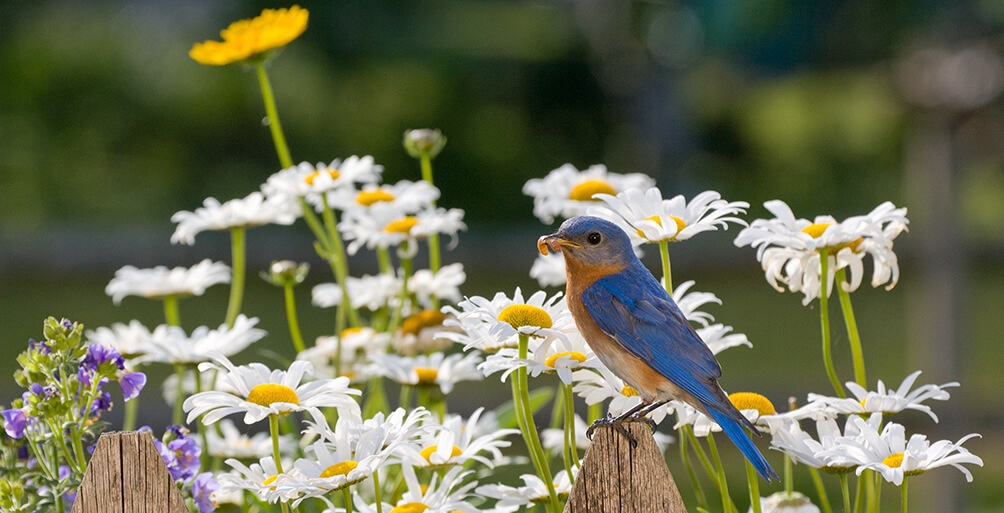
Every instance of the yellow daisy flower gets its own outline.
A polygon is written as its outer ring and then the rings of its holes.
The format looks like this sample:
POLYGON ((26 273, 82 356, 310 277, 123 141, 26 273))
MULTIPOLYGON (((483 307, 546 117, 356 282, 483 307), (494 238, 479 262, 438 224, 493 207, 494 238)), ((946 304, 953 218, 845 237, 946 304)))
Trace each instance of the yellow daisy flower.
POLYGON ((287 9, 266 9, 257 17, 234 22, 221 32, 222 42, 210 40, 194 44, 189 53, 190 57, 201 64, 221 66, 254 58, 260 58, 267 51, 284 46, 299 36, 307 29, 308 11, 295 5, 287 9))

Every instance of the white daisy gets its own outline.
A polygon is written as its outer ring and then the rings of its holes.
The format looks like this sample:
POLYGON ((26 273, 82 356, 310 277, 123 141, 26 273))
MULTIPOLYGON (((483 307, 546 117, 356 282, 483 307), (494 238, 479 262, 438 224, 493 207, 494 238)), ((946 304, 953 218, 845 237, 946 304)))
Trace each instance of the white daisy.
POLYGON ((466 422, 460 415, 448 415, 440 425, 432 424, 432 428, 419 433, 416 443, 399 446, 399 455, 405 466, 428 468, 452 465, 462 465, 470 460, 476 461, 490 468, 501 461, 503 457, 500 449, 511 446, 511 442, 503 439, 509 435, 520 433, 515 429, 497 429, 488 434, 477 436, 478 421, 485 408, 481 407, 474 411, 466 422))
MULTIPOLYGON (((182 387, 183 397, 188 397, 200 391, 215 390, 228 393, 236 394, 237 390, 228 384, 216 379, 217 372, 197 372, 193 369, 191 370, 186 370, 183 376, 182 387), (196 375, 200 381, 198 389, 196 385, 196 375)), ((173 406, 177 397, 178 377, 177 373, 172 373, 163 379, 164 380, 161 386, 161 392, 166 404, 173 406)))
POLYGON ((372 250, 379 248, 384 249, 397 246, 404 242, 413 238, 411 231, 418 222, 417 216, 409 214, 399 207, 387 206, 381 208, 359 209, 346 210, 342 219, 338 224, 338 228, 344 239, 348 242, 347 249, 348 255, 354 255, 363 247, 372 250))
POLYGON ((842 285, 846 291, 855 291, 862 281, 864 255, 871 255, 875 267, 872 283, 874 287, 888 282, 887 289, 892 289, 898 279, 898 263, 892 248, 895 237, 905 230, 908 222, 905 208, 895 208, 889 201, 880 205, 867 215, 852 217, 839 224, 832 216, 819 216, 812 221, 796 218, 786 203, 778 199, 763 204, 776 217, 772 219, 759 219, 740 232, 735 241, 738 247, 749 245, 757 249, 757 259, 761 262, 767 280, 776 290, 783 291, 786 285, 791 292, 802 292, 804 305, 820 295, 822 281, 819 251, 826 248, 829 259, 827 289, 831 291, 835 273, 838 269, 848 268, 849 282, 842 285))
POLYGON ((443 333, 442 337, 465 344, 465 349, 476 348, 490 353, 505 347, 517 347, 518 337, 521 334, 540 339, 541 346, 545 348, 555 340, 565 340, 568 333, 578 333, 561 293, 548 297, 544 291, 537 291, 525 299, 518 287, 511 299, 502 292, 497 293, 491 300, 478 296, 465 299, 458 304, 459 310, 449 306, 444 307, 443 311, 453 316, 445 320, 443 325, 458 327, 463 333, 443 333))
MULTIPOLYGON (((848 457, 839 450, 847 440, 860 436, 862 425, 847 422, 843 434, 834 418, 816 420, 816 438, 801 429, 800 423, 792 422, 773 432, 771 447, 785 453, 797 462, 832 473, 846 473, 855 469, 858 465, 854 459, 848 457)), ((877 430, 882 420, 880 414, 874 414, 864 422, 873 430, 877 430)))
POLYGON ((572 164, 566 164, 551 171, 542 179, 532 179, 527 181, 523 188, 523 193, 534 198, 534 215, 545 224, 551 224, 557 217, 568 218, 587 213, 586 209, 597 202, 596 194, 609 194, 614 195, 630 189, 640 189, 654 186, 654 180, 649 176, 637 173, 627 174, 610 173, 604 165, 594 165, 583 171, 579 171, 572 164))
POLYGON ((341 337, 333 336, 322 336, 317 338, 314 346, 306 349, 297 355, 297 360, 309 361, 314 367, 313 378, 335 378, 333 362, 341 346, 341 362, 342 375, 348 377, 352 383, 360 383, 371 377, 367 372, 368 360, 366 355, 385 352, 389 345, 391 338, 389 333, 381 333, 369 327, 360 327, 343 330, 341 337))
POLYGON ((402 385, 421 386, 438 386, 442 393, 447 394, 451 392, 456 383, 463 381, 479 381, 484 378, 476 366, 482 361, 478 353, 458 353, 447 355, 441 352, 428 355, 402 356, 391 354, 369 354, 371 364, 367 372, 391 379, 402 385))
POLYGON ((672 297, 688 321, 694 322, 706 327, 714 320, 714 316, 709 313, 701 311, 700 308, 707 304, 712 303, 721 305, 722 301, 716 295, 712 293, 693 291, 690 290, 696 282, 692 280, 688 280, 676 286, 673 291, 672 297))
MULTIPOLYGON (((760 502, 761 506, 760 511, 763 513, 820 513, 820 509, 812 503, 810 499, 804 495, 796 491, 791 492, 790 494, 784 491, 779 491, 767 497, 761 497, 760 502)), ((752 513, 752 506, 749 511, 752 513)))
POLYGON ((180 210, 171 217, 172 222, 177 223, 177 227, 171 238, 172 244, 194 245, 196 235, 203 231, 216 230, 225 230, 237 227, 249 227, 269 224, 290 225, 302 214, 302 210, 294 203, 272 197, 267 199, 262 193, 256 191, 241 199, 235 199, 222 203, 212 197, 205 199, 202 207, 198 208, 193 212, 180 210))
MULTIPOLYGON (((248 466, 237 459, 231 458, 224 462, 234 470, 218 474, 219 492, 225 494, 247 491, 251 492, 260 499, 273 503, 280 500, 287 502, 294 497, 282 497, 268 494, 274 490, 274 484, 282 474, 278 472, 273 456, 267 456, 248 466)), ((283 468, 291 468, 291 462, 283 461, 283 468)))
POLYGON ((359 157, 353 156, 343 160, 336 159, 329 164, 319 163, 315 165, 305 162, 282 170, 270 176, 261 188, 267 197, 298 205, 298 198, 305 197, 316 202, 320 194, 357 183, 376 183, 379 179, 384 167, 375 164, 372 156, 359 157))
MULTIPOLYGON (((525 485, 517 487, 499 484, 484 485, 477 487, 476 493, 498 501, 497 506, 505 508, 510 507, 525 508, 531 508, 536 505, 549 503, 550 499, 549 491, 546 485, 536 474, 525 474, 520 476, 525 485)), ((554 476, 553 485, 560 501, 564 501, 570 495, 572 488, 572 483, 567 471, 561 470, 554 476)), ((580 468, 576 466, 572 470, 573 476, 577 476, 580 468)))
POLYGON ((595 197, 604 202, 606 207, 591 206, 587 213, 605 218, 621 226, 631 237, 634 243, 686 240, 701 232, 728 228, 728 223, 747 224, 735 215, 744 213, 749 204, 741 201, 729 202, 723 200, 717 191, 705 191, 694 198, 688 203, 681 194, 664 201, 661 191, 654 186, 646 190, 630 189, 619 192, 616 196, 609 194, 599 194, 595 197))
POLYGON ((929 399, 945 401, 950 398, 949 392, 944 388, 960 386, 958 382, 951 382, 940 385, 929 384, 923 385, 911 391, 912 386, 922 371, 918 370, 906 377, 896 390, 887 389, 882 380, 877 381, 877 391, 868 391, 856 383, 852 382, 845 383, 855 398, 839 398, 810 393, 807 400, 811 403, 818 402, 842 414, 866 414, 877 412, 888 414, 894 414, 907 409, 925 412, 937 423, 938 418, 931 408, 923 403, 929 399))
MULTIPOLYGON (((380 430, 387 435, 383 445, 411 443, 417 443, 417 437, 424 432, 432 432, 438 424, 431 420, 431 412, 422 407, 418 407, 410 410, 399 408, 387 414, 379 412, 369 419, 351 423, 347 426, 351 437, 358 438, 371 431, 380 430)), ((316 425, 312 428, 308 428, 307 432, 314 428, 322 437, 331 437, 325 425, 319 429, 316 425)))
POLYGON ((427 269, 418 270, 408 280, 408 291, 415 296, 418 302, 422 307, 427 308, 431 306, 431 298, 437 298, 455 303, 461 300, 460 286, 467 280, 462 263, 455 263, 443 266, 435 273, 427 269))
POLYGON ((415 312, 407 316, 401 323, 400 329, 396 331, 392 340, 393 349, 400 355, 411 356, 421 353, 442 352, 448 349, 452 344, 449 339, 443 338, 443 334, 447 332, 456 331, 454 328, 442 325, 448 317, 441 311, 432 309, 423 309, 415 312))
MULTIPOLYGON (((244 460, 253 459, 258 460, 272 455, 271 439, 269 433, 262 431, 252 435, 242 432, 236 426, 231 419, 223 419, 218 424, 219 430, 209 428, 206 433, 209 456, 223 458, 234 458, 244 460)), ((296 447, 296 443, 290 435, 279 435, 280 454, 292 454, 296 447)))
POLYGON ((983 465, 983 460, 961 446, 968 439, 981 436, 974 433, 965 436, 957 442, 943 440, 931 444, 923 434, 914 434, 907 440, 904 426, 894 423, 887 423, 879 433, 877 426, 858 417, 848 417, 848 425, 853 424, 859 431, 858 436, 841 438, 840 444, 828 452, 848 458, 860 466, 855 471, 859 475, 866 469, 876 470, 888 481, 898 486, 902 484, 905 477, 922 474, 928 470, 949 464, 964 474, 970 483, 973 478, 971 472, 963 464, 983 465))
POLYGON ((212 361, 199 364, 199 371, 215 369, 221 372, 219 381, 234 388, 238 392, 234 394, 218 391, 209 391, 196 394, 188 398, 182 405, 188 414, 187 423, 201 416, 203 424, 209 425, 226 416, 235 413, 244 413, 244 424, 255 423, 270 415, 281 415, 295 411, 314 411, 321 407, 334 407, 352 412, 358 411, 359 406, 351 396, 360 395, 360 391, 348 387, 349 379, 344 377, 327 380, 316 380, 301 385, 303 375, 311 373, 312 367, 309 362, 294 361, 287 371, 271 370, 259 363, 236 367, 223 355, 215 354, 210 357, 212 361))
POLYGON ((573 371, 583 368, 594 368, 601 364, 596 356, 578 333, 570 333, 566 338, 543 347, 538 339, 530 341, 527 359, 518 358, 517 348, 503 348, 487 357, 485 362, 478 366, 487 377, 499 371, 503 372, 501 378, 504 382, 509 374, 521 367, 527 367, 530 377, 536 377, 543 373, 556 374, 563 384, 571 384, 573 379, 573 371))
POLYGON ((178 267, 169 270, 165 265, 149 269, 139 269, 133 266, 125 266, 116 271, 115 276, 105 288, 105 293, 113 298, 114 304, 120 304, 122 299, 127 296, 138 296, 153 299, 160 299, 170 296, 201 296, 209 286, 221 283, 229 283, 231 279, 230 268, 226 264, 206 259, 190 268, 178 267))
MULTIPOLYGON (((402 287, 400 279, 394 276, 386 274, 379 274, 375 275, 365 275, 361 277, 347 277, 345 284, 351 299, 353 309, 365 308, 371 311, 376 311, 387 306, 396 306, 402 287)), ((342 291, 340 285, 333 283, 321 283, 312 288, 312 301, 315 306, 324 308, 338 306, 342 299, 342 291)))
POLYGON ((440 189, 425 181, 412 182, 405 179, 394 184, 388 185, 367 184, 352 194, 348 201, 339 204, 340 208, 347 210, 358 208, 380 208, 388 206, 398 209, 405 213, 414 213, 425 209, 432 208, 440 196, 440 189))
MULTIPOLYGON (((300 475, 293 479, 283 478, 278 479, 275 484, 275 493, 286 495, 296 493, 299 497, 291 504, 295 507, 306 498, 322 496, 334 490, 338 490, 366 479, 373 475, 396 448, 396 444, 387 444, 387 432, 379 428, 373 429, 354 437, 350 436, 351 429, 350 425, 356 423, 355 419, 343 417, 337 421, 334 431, 326 430, 326 435, 323 439, 313 443, 305 449, 305 457, 297 460, 294 464, 300 475)), ((326 427, 323 418, 317 419, 326 427)))
POLYGON ((217 329, 211 330, 205 326, 197 327, 190 336, 186 336, 184 330, 180 327, 164 325, 158 326, 154 331, 145 352, 134 359, 135 363, 148 363, 153 362, 173 364, 188 364, 208 361, 214 352, 231 357, 265 336, 266 332, 255 327, 259 321, 257 317, 249 318, 241 313, 235 320, 232 328, 225 323, 220 325, 217 329))
MULTIPOLYGON (((452 468, 444 474, 434 473, 427 486, 421 483, 412 467, 403 464, 402 471, 407 489, 396 504, 381 503, 380 510, 386 513, 452 513, 456 512, 467 513, 476 513, 484 511, 470 503, 471 496, 470 491, 479 484, 474 480, 463 483, 474 472, 460 467, 452 468)), ((378 509, 375 504, 371 504, 358 494, 354 494, 355 510, 361 513, 377 513, 378 509)))

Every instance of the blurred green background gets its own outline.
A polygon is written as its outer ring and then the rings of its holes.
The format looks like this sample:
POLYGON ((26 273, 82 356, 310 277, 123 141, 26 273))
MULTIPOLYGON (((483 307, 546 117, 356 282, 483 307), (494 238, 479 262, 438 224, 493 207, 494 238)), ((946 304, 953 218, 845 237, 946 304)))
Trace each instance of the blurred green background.
MULTIPOLYGON (((1004 511, 1003 424, 999 343, 1004 326, 1004 100, 1004 1, 751 0, 645 1, 359 1, 301 2, 310 12, 310 28, 269 66, 293 159, 314 162, 367 153, 386 166, 385 180, 418 179, 417 165, 400 149, 401 135, 408 128, 437 127, 450 139, 435 165, 442 206, 464 208, 469 229, 445 259, 466 264, 469 296, 537 287, 527 276, 537 236, 553 229, 534 220, 521 184, 567 162, 652 175, 666 196, 712 190, 752 204, 748 218, 766 217, 763 201, 783 198, 800 217, 861 215, 886 199, 910 209, 911 229, 896 242, 903 280, 890 292, 865 286, 853 294, 871 379, 895 386, 914 369, 925 370, 918 383, 962 382, 950 402, 932 404, 942 423, 908 413, 897 419, 934 440, 983 433, 966 445, 987 462, 970 485, 956 470, 942 469, 914 480, 911 503, 916 511, 1004 511)), ((161 322, 161 306, 130 297, 116 308, 102 290, 119 266, 190 265, 203 258, 230 259, 226 234, 202 233, 194 247, 171 246, 171 213, 198 208, 205 197, 242 198, 278 169, 253 73, 236 65, 219 68, 198 65, 186 55, 193 42, 215 38, 228 23, 286 3, 143 0, 0 2, 0 345, 0 376, 10 376, 17 354, 49 314, 71 318, 92 327, 138 319, 151 326, 161 322)), ((725 305, 710 308, 719 320, 748 335, 755 347, 721 354, 726 390, 760 390, 781 406, 789 397, 830 390, 819 360, 818 304, 802 307, 800 295, 775 293, 765 282, 751 250, 733 248, 734 228, 673 246, 674 279, 697 279, 697 289, 717 293, 725 305)), ((249 236, 251 276, 275 259, 291 258, 315 264, 308 285, 328 280, 303 226, 254 229, 249 236)), ((273 335, 259 345, 289 355, 279 290, 252 278, 245 310, 273 335)), ((186 328, 222 323, 227 291, 220 287, 181 304, 186 328)), ((329 333, 333 312, 309 307, 309 285, 298 290, 306 334, 329 333)), ((851 379, 846 335, 834 309, 835 352, 842 378, 851 379)), ((460 411, 489 400, 476 391, 462 391, 454 403, 460 411)), ((166 418, 156 397, 142 405, 149 419, 166 418)), ((355 258, 352 273, 373 272, 372 257, 355 258)), ((689 486, 677 460, 669 459, 683 490, 689 486)), ((0 387, 4 401, 17 395, 10 381, 0 387)))

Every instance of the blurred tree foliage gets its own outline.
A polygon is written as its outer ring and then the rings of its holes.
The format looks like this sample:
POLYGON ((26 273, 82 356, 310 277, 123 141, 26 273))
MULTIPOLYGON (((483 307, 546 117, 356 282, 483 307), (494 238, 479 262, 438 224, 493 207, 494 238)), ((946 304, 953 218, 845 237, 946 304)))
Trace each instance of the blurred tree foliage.
MULTIPOLYGON (((919 41, 995 37, 999 45, 1004 8, 990 0, 956 2, 727 0, 683 2, 563 1, 345 0, 301 3, 311 11, 310 29, 271 64, 271 74, 294 160, 325 161, 354 154, 371 154, 386 167, 387 180, 418 177, 416 166, 399 147, 405 128, 439 127, 451 138, 447 149, 437 161, 437 181, 448 205, 466 208, 469 222, 530 222, 530 200, 520 193, 522 183, 568 161, 580 167, 602 162, 615 172, 649 172, 666 192, 691 194, 709 187, 754 204, 783 197, 802 215, 858 213, 886 199, 902 201, 904 131, 917 113, 897 92, 895 61, 919 41)), ((3 3, 0 19, 0 225, 28 229, 71 221, 91 224, 164 223, 173 211, 196 208, 207 195, 227 199, 251 193, 277 166, 253 74, 234 65, 220 69, 198 65, 186 56, 192 42, 213 38, 232 20, 253 16, 275 2, 129 1, 3 3)), ((1003 193, 1000 152, 972 164, 997 185, 991 191, 975 186, 979 214, 993 214, 1003 193)), ((993 136, 1001 127, 989 124, 979 137, 993 136)))

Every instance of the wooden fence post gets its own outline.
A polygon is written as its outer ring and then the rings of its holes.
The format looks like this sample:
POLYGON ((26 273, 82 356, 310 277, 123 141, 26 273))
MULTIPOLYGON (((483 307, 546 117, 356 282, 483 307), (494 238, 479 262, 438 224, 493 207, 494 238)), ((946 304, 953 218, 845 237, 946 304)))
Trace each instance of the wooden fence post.
POLYGON ((71 513, 187 513, 188 509, 168 470, 154 444, 150 432, 109 432, 101 435, 81 483, 71 513))
POLYGON ((587 451, 581 468, 563 513, 648 513, 653 512, 686 513, 686 509, 672 476, 647 424, 642 422, 624 422, 623 426, 638 441, 637 446, 633 447, 627 438, 608 425, 596 428, 591 446, 587 451))

